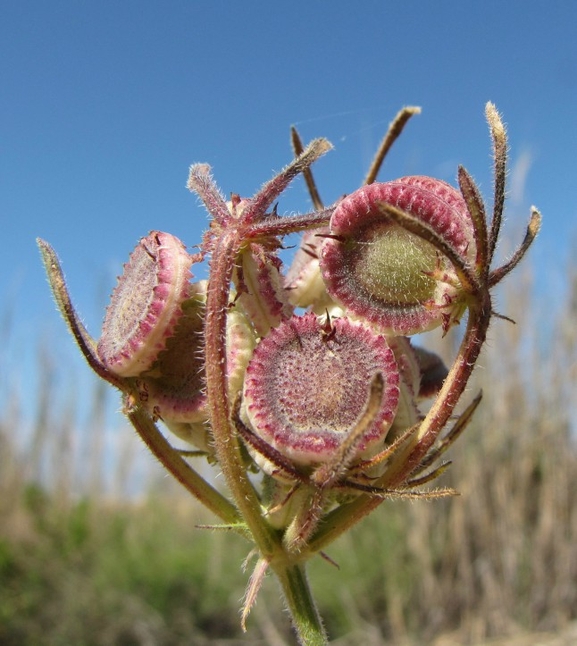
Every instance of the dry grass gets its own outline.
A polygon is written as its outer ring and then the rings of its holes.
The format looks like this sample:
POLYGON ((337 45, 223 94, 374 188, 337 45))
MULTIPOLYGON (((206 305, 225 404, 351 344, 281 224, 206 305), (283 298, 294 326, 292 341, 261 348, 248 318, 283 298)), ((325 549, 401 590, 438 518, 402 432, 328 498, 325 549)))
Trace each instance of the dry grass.
MULTIPOLYGON (((427 503, 391 501, 335 545, 329 554, 341 564, 339 572, 320 559, 312 564, 312 584, 336 644, 502 644, 488 640, 543 631, 542 641, 518 642, 556 644, 551 634, 573 630, 577 614, 577 437, 573 418, 577 400, 577 280, 573 280, 566 303, 558 312, 544 312, 530 300, 530 286, 503 294, 507 314, 520 321, 518 326, 497 319, 470 396, 482 386, 485 399, 472 426, 450 452, 454 463, 443 481, 459 490, 460 497, 427 503)), ((78 428, 73 403, 54 410, 54 366, 47 355, 39 361, 39 388, 36 396, 37 414, 24 452, 19 452, 12 439, 19 423, 18 410, 5 407, 0 421, 0 641, 4 644, 82 644, 293 643, 274 585, 269 582, 249 624, 249 638, 243 639, 238 629, 238 605, 245 579, 238 566, 247 548, 237 537, 194 530, 193 525, 204 518, 200 510, 160 474, 159 468, 131 443, 117 440, 131 437, 129 429, 120 428, 114 442, 117 460, 112 462, 103 434, 107 407, 116 405, 99 385, 95 389, 88 423, 78 428), (138 503, 125 497, 136 478, 140 483, 138 503)))

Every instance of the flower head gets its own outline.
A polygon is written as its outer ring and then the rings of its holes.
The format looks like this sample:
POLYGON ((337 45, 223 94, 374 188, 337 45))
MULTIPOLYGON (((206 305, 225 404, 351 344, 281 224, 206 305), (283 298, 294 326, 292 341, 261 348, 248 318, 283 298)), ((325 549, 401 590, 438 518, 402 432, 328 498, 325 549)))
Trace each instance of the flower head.
POLYGON ((458 168, 459 191, 440 180, 418 175, 384 183, 373 183, 385 154, 415 109, 404 109, 393 121, 363 187, 325 210, 312 177, 311 165, 331 148, 327 140, 317 139, 304 149, 293 128, 294 160, 249 199, 234 196, 228 205, 205 163, 192 166, 188 186, 201 197, 212 219, 194 258, 176 237, 156 230, 138 242, 113 293, 98 344, 87 332, 73 308, 55 252, 45 241, 38 242, 56 301, 83 354, 96 373, 123 392, 126 413, 140 436, 165 467, 230 528, 253 540, 259 558, 246 594, 243 625, 269 564, 281 578, 300 638, 324 644, 323 630, 307 587, 302 564, 392 495, 430 498, 454 493, 449 489, 418 491, 444 471, 448 463, 435 464, 465 428, 480 401, 479 395, 456 417, 455 408, 465 390, 484 343, 493 313, 491 289, 518 265, 540 229, 540 214, 533 210, 525 238, 507 264, 492 269, 504 206, 507 142, 503 125, 492 103, 486 109, 493 142, 496 174, 491 222, 480 193, 466 169, 458 168), (448 371, 438 356, 413 346, 406 336, 459 322, 466 310, 466 326, 455 360, 448 371), (276 202, 298 174, 304 174, 316 212, 294 216, 278 216, 276 202), (186 460, 201 453, 219 466, 232 501, 206 481, 186 460), (303 244, 286 276, 277 252, 285 235, 302 231, 303 244), (158 419, 202 450, 184 452, 173 448, 155 424, 158 419), (209 280, 190 284, 192 262, 209 258, 209 280), (437 396, 425 415, 418 408, 422 397, 437 396), (249 477, 249 471, 261 470, 262 479, 249 477))

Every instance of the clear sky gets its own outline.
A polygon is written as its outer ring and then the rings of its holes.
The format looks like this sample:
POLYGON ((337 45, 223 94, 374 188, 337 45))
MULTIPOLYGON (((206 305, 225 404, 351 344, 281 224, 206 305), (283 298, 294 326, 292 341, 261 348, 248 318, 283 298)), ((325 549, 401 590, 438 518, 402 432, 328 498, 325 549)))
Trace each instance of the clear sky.
MULTIPOLYGON (((458 163, 466 166, 490 198, 490 146, 484 116, 484 103, 494 101, 508 124, 513 169, 508 228, 520 237, 532 203, 544 213, 544 230, 532 257, 540 268, 560 276, 575 238, 577 154, 577 2, 548 0, 322 1, 315 0, 271 1, 35 1, 3 2, 0 11, 0 217, 4 243, 0 290, 4 306, 0 316, 13 315, 17 340, 10 359, 18 358, 41 335, 48 335, 65 358, 71 349, 50 298, 34 240, 37 235, 51 241, 61 257, 74 298, 92 334, 98 336, 105 298, 137 240, 151 229, 167 230, 194 246, 207 222, 203 209, 185 187, 189 164, 208 161, 223 191, 249 195, 290 160, 289 125, 297 124, 305 140, 326 135, 336 148, 315 166, 316 176, 326 204, 358 186, 387 124, 402 105, 420 105, 424 112, 413 120, 391 153, 380 177, 392 179, 405 174, 428 174, 454 182, 458 163)), ((304 185, 298 182, 279 203, 279 212, 310 209, 304 185)))

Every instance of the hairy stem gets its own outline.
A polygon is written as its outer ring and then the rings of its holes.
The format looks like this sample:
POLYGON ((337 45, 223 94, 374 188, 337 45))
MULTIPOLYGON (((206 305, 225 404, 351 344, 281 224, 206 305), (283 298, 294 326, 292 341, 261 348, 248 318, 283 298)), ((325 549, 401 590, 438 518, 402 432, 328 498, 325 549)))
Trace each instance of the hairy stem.
MULTIPOLYGON (((317 211, 322 210, 324 206, 314 179, 311 168, 309 167, 303 171, 303 174, 312 203, 314 207, 317 211)), ((304 152, 304 148, 302 141, 298 132, 294 126, 291 126, 291 141, 295 157, 299 156, 304 152)))
POLYGON ((290 163, 278 174, 266 183, 254 197, 243 213, 243 221, 248 224, 256 221, 265 213, 275 199, 283 192, 293 179, 307 169, 319 158, 332 148, 332 144, 325 139, 320 138, 312 141, 304 150, 301 154, 290 163))
POLYGON ((281 585, 299 642, 303 646, 325 646, 329 642, 320 616, 312 595, 306 574, 304 563, 290 564, 284 563, 271 566, 278 578, 281 585))
POLYGON ((368 185, 375 181, 379 171, 388 152, 396 140, 400 135, 409 119, 416 114, 420 114, 421 110, 419 107, 404 107, 399 112, 389 126, 388 130, 381 143, 365 179, 363 184, 368 185))
POLYGON ((287 235, 291 233, 320 228, 328 224, 335 207, 331 206, 323 210, 300 215, 277 217, 270 216, 251 226, 246 235, 251 240, 267 239, 273 237, 287 235))
POLYGON ((231 423, 226 371, 226 326, 230 287, 234 264, 240 245, 240 235, 234 230, 220 237, 212 255, 210 277, 207 290, 205 329, 205 364, 208 404, 217 457, 231 494, 259 549, 264 556, 272 554, 278 542, 273 530, 264 519, 260 510, 260 503, 243 465, 236 434, 231 423))
POLYGON ((145 411, 139 408, 135 408, 127 413, 128 418, 139 435, 149 449, 175 479, 179 482, 206 507, 226 523, 232 526, 241 524, 242 520, 236 508, 221 494, 204 480, 181 456, 170 444, 161 433, 145 411))
POLYGON ((385 486, 393 488, 405 480, 419 464, 450 419, 456 405, 464 391, 475 366, 486 337, 492 314, 490 292, 484 289, 479 296, 483 297, 470 308, 466 331, 457 356, 430 410, 406 449, 399 457, 399 466, 395 469, 396 459, 391 469, 387 471, 385 486))

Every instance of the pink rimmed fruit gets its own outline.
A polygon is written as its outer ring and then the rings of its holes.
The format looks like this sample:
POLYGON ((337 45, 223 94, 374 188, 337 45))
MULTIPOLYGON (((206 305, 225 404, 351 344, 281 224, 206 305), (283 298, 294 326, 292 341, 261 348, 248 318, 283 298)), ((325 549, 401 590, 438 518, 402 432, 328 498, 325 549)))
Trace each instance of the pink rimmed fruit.
POLYGON ((156 417, 171 423, 199 422, 207 420, 204 375, 204 360, 202 348, 202 337, 204 322, 204 293, 199 293, 187 299, 181 306, 182 311, 172 335, 166 339, 165 346, 149 369, 139 375, 135 382, 139 396, 139 402, 156 417))
POLYGON ((473 226, 465 201, 458 191, 443 181, 421 176, 412 176, 394 181, 367 185, 350 194, 337 205, 330 222, 330 235, 322 244, 320 266, 328 294, 350 312, 371 322, 390 334, 408 335, 428 330, 442 323, 445 327, 458 320, 464 309, 459 301, 459 283, 453 267, 430 242, 398 225, 383 213, 383 204, 388 204, 412 215, 437 234, 458 255, 467 259, 474 259, 475 245, 473 226))
MULTIPOLYGON (((161 419, 174 434, 203 450, 209 450, 210 434, 208 419, 203 337, 206 301, 206 281, 201 281, 190 285, 191 296, 182 304, 182 313, 172 335, 166 341, 166 345, 150 368, 134 379, 139 403, 156 418, 161 419)), ((242 389, 244 373, 256 342, 254 330, 244 313, 236 308, 231 308, 227 318, 226 337, 227 359, 227 381, 230 399, 234 400, 242 389)))
POLYGON ((182 313, 181 305, 188 296, 192 260, 182 242, 173 235, 153 230, 149 235, 141 239, 125 265, 107 309, 97 351, 104 366, 113 373, 123 377, 136 376, 150 368, 164 347, 182 313))
POLYGON ((274 329, 257 346, 247 369, 244 388, 243 414, 255 434, 287 458, 299 465, 318 464, 331 458, 354 427, 368 401, 370 384, 377 373, 381 373, 385 384, 379 410, 357 446, 359 456, 364 456, 384 439, 396 413, 399 399, 399 373, 394 355, 385 338, 365 325, 342 318, 323 324, 312 312, 301 316, 294 316, 274 329))

